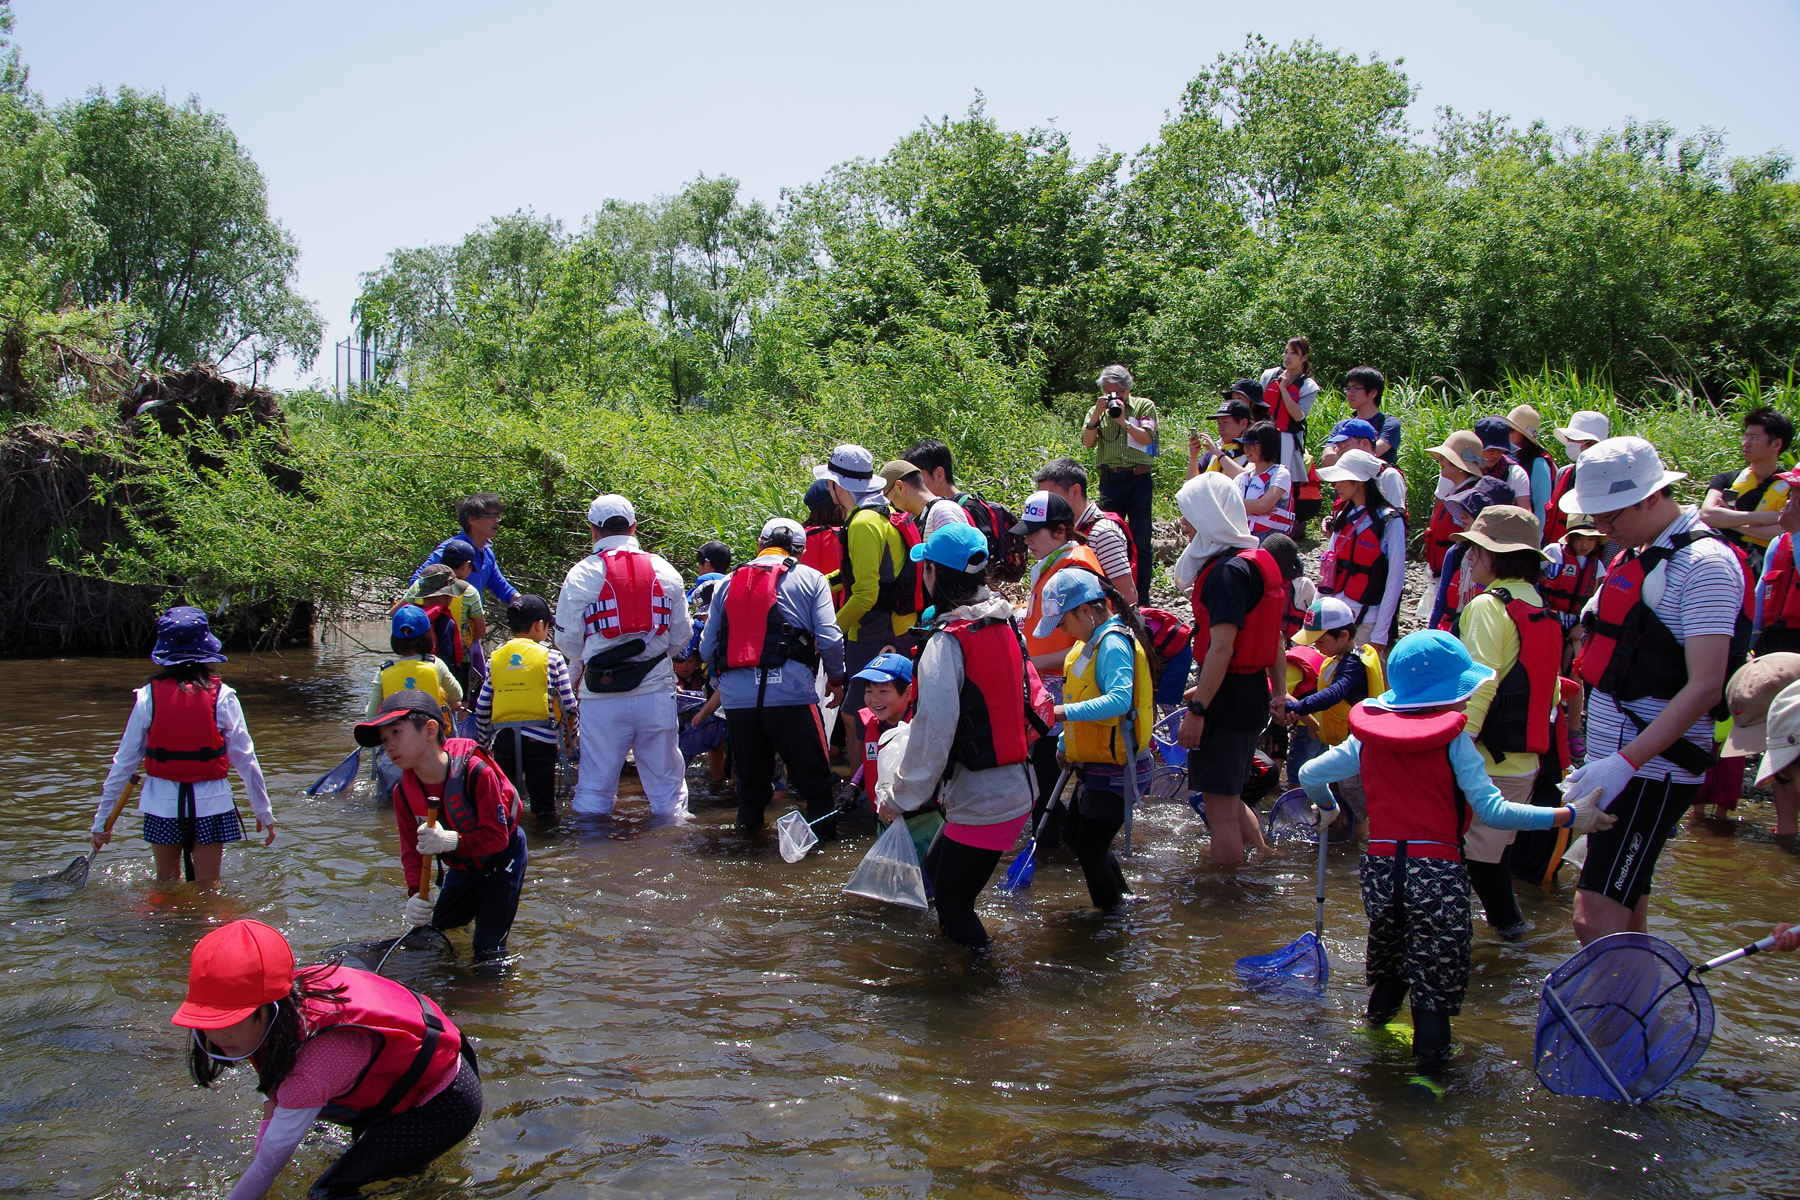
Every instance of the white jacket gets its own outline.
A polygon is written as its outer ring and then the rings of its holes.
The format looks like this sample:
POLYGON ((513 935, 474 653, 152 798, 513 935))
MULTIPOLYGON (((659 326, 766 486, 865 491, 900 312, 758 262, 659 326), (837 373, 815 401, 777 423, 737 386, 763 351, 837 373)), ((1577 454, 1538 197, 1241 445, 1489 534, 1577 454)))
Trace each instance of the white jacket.
MULTIPOLYGON (((635 536, 614 534, 594 542, 593 553, 574 564, 566 575, 557 598, 555 644, 570 663, 571 672, 583 674, 586 660, 618 643, 597 632, 589 633, 586 621, 598 599, 607 576, 600 553, 614 549, 642 550, 635 536)), ((651 554, 651 564, 669 602, 669 627, 665 632, 628 635, 628 639, 643 638, 645 650, 626 661, 641 661, 661 654, 665 656, 633 691, 608 695, 641 695, 674 691, 674 670, 666 655, 681 651, 691 636, 691 620, 685 602, 685 583, 677 570, 662 557, 651 554)), ((592 696, 583 679, 579 692, 582 697, 592 696)))

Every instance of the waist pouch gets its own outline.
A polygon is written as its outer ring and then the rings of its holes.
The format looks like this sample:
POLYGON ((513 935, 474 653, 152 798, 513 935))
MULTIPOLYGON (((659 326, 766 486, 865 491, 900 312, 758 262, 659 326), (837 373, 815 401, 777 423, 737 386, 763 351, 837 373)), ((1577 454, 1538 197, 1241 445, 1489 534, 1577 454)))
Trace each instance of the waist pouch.
POLYGON ((584 672, 584 685, 589 692, 599 694, 631 691, 639 686, 650 670, 666 658, 666 652, 638 662, 623 661, 643 651, 646 644, 643 639, 634 639, 587 659, 584 672))

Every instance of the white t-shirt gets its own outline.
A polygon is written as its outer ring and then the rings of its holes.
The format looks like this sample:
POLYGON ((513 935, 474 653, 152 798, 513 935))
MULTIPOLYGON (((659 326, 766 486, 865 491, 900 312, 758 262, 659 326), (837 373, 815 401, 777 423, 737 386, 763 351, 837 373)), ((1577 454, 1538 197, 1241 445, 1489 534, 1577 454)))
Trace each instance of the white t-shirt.
MULTIPOLYGON (((1283 432, 1282 436, 1282 464, 1288 468, 1291 478, 1304 475, 1303 448, 1292 432, 1283 432)), ((1318 384, 1312 376, 1308 375, 1300 386, 1296 401, 1304 416, 1309 415, 1319 392, 1318 384)), ((1266 369, 1260 376, 1260 384, 1266 390, 1269 382, 1282 372, 1280 367, 1266 369)))
POLYGON ((973 524, 963 507, 954 500, 943 498, 938 498, 928 503, 925 510, 922 536, 927 537, 946 525, 958 523, 968 525, 973 524))
POLYGON ((1397 469, 1390 468, 1381 471, 1377 477, 1377 485, 1387 503, 1403 513, 1407 511, 1407 489, 1404 475, 1397 469))
MULTIPOLYGON (((1744 575, 1734 552, 1714 537, 1692 543, 1656 569, 1645 579, 1645 597, 1657 616, 1683 645, 1690 636, 1733 635, 1743 599, 1744 575)), ((1594 688, 1588 702, 1587 738, 1589 761, 1615 753, 1634 738, 1663 711, 1667 701, 1647 697, 1622 706, 1607 693, 1594 688), (1629 709, 1638 721, 1627 720, 1620 708, 1629 709)), ((1684 771, 1659 755, 1635 772, 1640 777, 1659 780, 1669 775, 1678 783, 1699 784, 1704 777, 1684 771)), ((1684 506, 1681 514, 1651 545, 1669 547, 1675 536, 1701 525, 1696 507, 1684 506)), ((1684 736, 1711 756, 1715 721, 1705 715, 1684 736)), ((1584 611, 1594 611, 1604 591, 1597 592, 1584 611)))

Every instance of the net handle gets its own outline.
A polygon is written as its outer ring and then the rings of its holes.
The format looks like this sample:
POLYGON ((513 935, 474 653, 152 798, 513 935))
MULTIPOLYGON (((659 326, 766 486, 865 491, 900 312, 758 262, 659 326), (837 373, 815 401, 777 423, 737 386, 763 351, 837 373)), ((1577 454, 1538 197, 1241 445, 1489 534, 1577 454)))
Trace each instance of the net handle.
POLYGON ((1559 1018, 1576 1038, 1581 1046, 1625 1103, 1635 1105, 1639 1102, 1627 1092, 1608 1063, 1599 1053, 1555 990, 1551 982, 1547 979, 1542 993, 1555 1010, 1559 1018))
POLYGON ((1700 965, 1696 970, 1696 975, 1703 974, 1714 969, 1773 948, 1777 944, 1778 936, 1772 934, 1748 945, 1719 956, 1700 965))
POLYGON ((1315 922, 1315 939, 1322 943, 1326 894, 1327 862, 1329 829, 1331 822, 1321 813, 1316 817, 1318 828, 1318 861, 1315 922))

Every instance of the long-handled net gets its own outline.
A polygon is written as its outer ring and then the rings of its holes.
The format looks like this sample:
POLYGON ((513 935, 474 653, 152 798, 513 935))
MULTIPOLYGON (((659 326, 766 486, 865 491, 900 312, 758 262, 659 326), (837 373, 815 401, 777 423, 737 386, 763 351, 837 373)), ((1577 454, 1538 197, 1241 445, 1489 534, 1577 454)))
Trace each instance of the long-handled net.
POLYGON ((1535 1045, 1535 1068, 1540 1081, 1553 1093, 1644 1103, 1663 1091, 1701 1058, 1710 1043, 1715 1021, 1712 1001, 1700 977, 1708 971, 1773 946, 1772 936, 1694 967, 1678 949, 1647 933, 1626 932, 1603 937, 1577 951, 1547 977, 1541 993, 1535 1045))
POLYGON ((1329 958, 1322 941, 1329 825, 1323 828, 1311 818, 1310 803, 1304 808, 1308 818, 1304 825, 1296 812, 1295 796, 1305 801, 1305 792, 1297 789, 1282 796, 1272 811, 1272 817, 1286 806, 1285 824, 1296 829, 1305 827, 1310 830, 1318 845, 1316 891, 1315 928, 1278 950, 1267 954, 1241 957, 1236 964, 1240 977, 1254 988, 1286 988, 1322 992, 1328 984, 1330 973, 1329 958))

